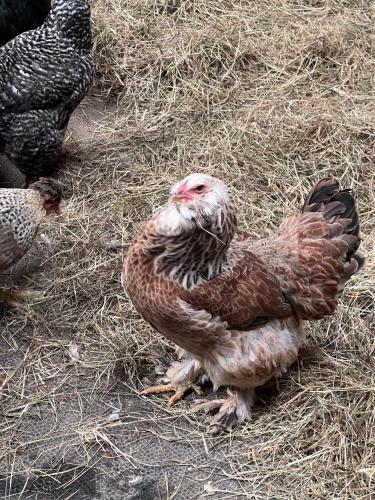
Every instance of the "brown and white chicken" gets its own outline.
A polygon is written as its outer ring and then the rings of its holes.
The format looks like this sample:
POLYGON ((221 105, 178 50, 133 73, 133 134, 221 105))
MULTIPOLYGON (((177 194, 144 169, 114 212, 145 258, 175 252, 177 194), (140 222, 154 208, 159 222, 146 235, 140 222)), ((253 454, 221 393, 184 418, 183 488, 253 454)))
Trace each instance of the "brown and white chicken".
MULTIPOLYGON (((40 180, 30 185, 29 189, 0 189, 0 273, 7 270, 23 257, 23 256, 31 247, 37 234, 40 223, 46 214, 59 212, 59 206, 63 193, 66 188, 58 181, 48 178, 41 178, 40 180)), ((11 293, 0 289, 0 303, 7 303, 11 305, 17 305, 17 295, 15 292, 11 293)))
POLYGON ((358 218, 353 197, 348 190, 340 191, 338 181, 323 179, 311 190, 300 212, 284 220, 278 229, 266 238, 258 239, 237 228, 236 207, 224 183, 205 174, 191 174, 172 188, 170 201, 144 224, 131 244, 124 261, 122 283, 138 312, 158 331, 177 345, 182 359, 172 364, 167 373, 169 383, 144 390, 141 394, 148 394, 175 391, 171 404, 182 397, 189 388, 201 392, 194 384, 203 373, 211 379, 215 390, 221 386, 232 386, 234 391, 227 400, 197 401, 194 408, 218 412, 211 421, 209 431, 216 432, 223 428, 229 430, 251 416, 255 388, 284 372, 296 360, 303 338, 303 321, 317 320, 334 313, 341 293, 348 279, 362 267, 364 260, 357 252, 360 243, 358 218))

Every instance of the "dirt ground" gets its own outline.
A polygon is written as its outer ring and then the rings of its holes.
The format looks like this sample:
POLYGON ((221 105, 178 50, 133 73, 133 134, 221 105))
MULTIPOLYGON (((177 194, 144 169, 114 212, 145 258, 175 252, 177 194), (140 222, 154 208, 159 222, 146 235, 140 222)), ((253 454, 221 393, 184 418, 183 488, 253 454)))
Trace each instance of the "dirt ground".
MULTIPOLYGON (((1 282, 33 292, 24 310, 7 311, 0 324, 0 497, 10 499, 187 499, 198 498, 311 499, 371 499, 375 494, 374 292, 375 191, 374 156, 374 85, 375 61, 370 1, 305 0, 223 1, 96 0, 93 5, 94 47, 97 65, 96 86, 71 119, 65 145, 71 156, 62 176, 74 185, 74 197, 64 204, 62 215, 45 221, 33 251, 1 282), (173 355, 172 346, 142 321, 121 289, 120 276, 123 255, 137 228, 166 199, 169 185, 193 171, 203 171, 224 178, 238 203, 241 224, 256 234, 265 234, 299 206, 310 186, 321 177, 334 176, 357 194, 366 266, 348 285, 335 316, 306 326, 309 334, 299 360, 284 377, 259 390, 253 421, 228 434, 213 437, 206 433, 207 417, 190 411, 191 397, 169 409, 165 397, 139 398, 138 390, 154 380, 153 359, 162 353, 173 355)), ((0 183, 19 185, 23 179, 2 163, 0 183)))

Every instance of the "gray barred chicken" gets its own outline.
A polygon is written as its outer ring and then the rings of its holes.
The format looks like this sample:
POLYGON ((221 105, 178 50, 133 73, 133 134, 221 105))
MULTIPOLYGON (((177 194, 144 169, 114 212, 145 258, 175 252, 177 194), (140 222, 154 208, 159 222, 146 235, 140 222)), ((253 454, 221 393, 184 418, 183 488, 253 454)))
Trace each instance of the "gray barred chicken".
POLYGON ((91 49, 90 9, 88 0, 56 0, 44 24, 39 28, 21 34, 0 49, 0 153, 5 154, 26 177, 26 186, 43 175, 49 176, 61 158, 63 140, 70 116, 87 93, 93 81, 94 71, 91 49))
POLYGON ((51 7, 51 3, 50 0, 0 0, 0 47, 19 34, 38 27, 43 23, 51 7))
POLYGON ((297 358, 303 339, 303 324, 305 320, 318 320, 335 312, 339 297, 347 282, 363 266, 364 260, 357 252, 360 243, 358 218, 354 199, 348 190, 341 191, 337 182, 330 179, 321 180, 310 192, 301 211, 283 221, 279 228, 267 238, 257 238, 237 228, 236 207, 225 185, 219 180, 203 174, 192 174, 172 188, 170 200, 142 227, 129 249, 124 261, 122 280, 125 289, 139 313, 157 330, 177 345, 181 360, 169 366, 164 384, 145 389, 142 394, 174 392, 169 404, 175 403, 190 389, 201 392, 195 383, 202 376, 208 376, 215 389, 226 385, 234 388, 228 399, 197 400, 193 409, 217 413, 211 421, 209 430, 214 433, 222 429, 230 430, 251 416, 255 388, 286 371, 297 358))
MULTIPOLYGON (((59 213, 59 205, 63 195, 66 191, 65 187, 59 182, 53 179, 41 178, 40 180, 30 185, 29 189, 0 189, 0 273, 6 271, 20 260, 31 247, 37 234, 39 226, 45 215, 52 213, 59 213)), ((17 295, 0 289, 0 302, 7 303, 11 305, 17 305, 17 295)))

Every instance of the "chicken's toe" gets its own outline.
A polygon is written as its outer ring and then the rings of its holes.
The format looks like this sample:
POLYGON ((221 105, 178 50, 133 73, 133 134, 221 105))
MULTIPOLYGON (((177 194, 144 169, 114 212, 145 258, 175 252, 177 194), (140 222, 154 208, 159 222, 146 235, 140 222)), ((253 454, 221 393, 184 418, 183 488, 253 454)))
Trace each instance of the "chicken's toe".
POLYGON ((216 434, 223 430, 230 432, 235 427, 242 421, 239 417, 237 413, 237 409, 235 405, 223 405, 219 411, 212 419, 209 425, 208 430, 209 433, 216 434))
POLYGON ((201 396, 204 394, 200 387, 194 384, 176 385, 172 383, 165 384, 157 385, 145 389, 139 394, 147 396, 153 394, 158 394, 168 392, 175 392, 175 394, 169 398, 169 406, 173 406, 177 402, 182 399, 190 390, 201 396))
POLYGON ((251 410, 254 400, 254 393, 252 389, 248 390, 236 390, 234 393, 227 391, 230 396, 227 400, 220 399, 209 401, 203 401, 197 400, 193 406, 193 411, 203 410, 207 413, 217 411, 216 415, 211 419, 208 429, 208 432, 215 434, 223 430, 230 431, 245 420, 251 420, 251 410))
POLYGON ((140 392, 140 395, 145 395, 147 396, 153 394, 157 394, 174 391, 176 387, 172 384, 160 384, 158 385, 152 386, 145 389, 140 392))
POLYGON ((226 400, 225 399, 203 400, 198 399, 196 400, 195 400, 191 408, 193 412, 203 411, 207 414, 210 413, 214 413, 214 412, 219 410, 226 400))

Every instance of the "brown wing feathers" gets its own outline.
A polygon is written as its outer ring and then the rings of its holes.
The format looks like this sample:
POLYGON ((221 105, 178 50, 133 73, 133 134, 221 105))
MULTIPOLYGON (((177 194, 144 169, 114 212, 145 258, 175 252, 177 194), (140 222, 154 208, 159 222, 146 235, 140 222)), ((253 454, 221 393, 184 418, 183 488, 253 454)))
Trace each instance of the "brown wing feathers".
POLYGON ((284 220, 277 232, 259 244, 259 240, 243 238, 241 232, 239 238, 234 238, 233 247, 241 246, 243 252, 242 257, 232 268, 230 274, 208 282, 186 294, 185 300, 196 308, 202 308, 223 319, 232 327, 250 329, 258 323, 266 323, 268 318, 283 318, 295 314, 302 319, 318 319, 334 312, 340 294, 349 278, 363 266, 364 259, 356 253, 360 242, 358 217, 354 199, 349 190, 340 191, 338 182, 330 179, 323 179, 311 190, 303 206, 301 213, 284 220))

